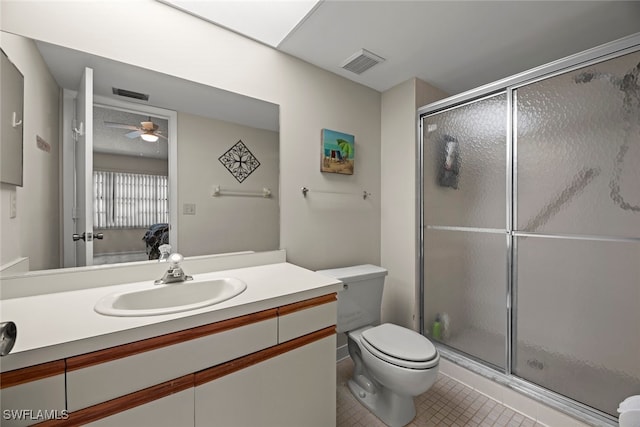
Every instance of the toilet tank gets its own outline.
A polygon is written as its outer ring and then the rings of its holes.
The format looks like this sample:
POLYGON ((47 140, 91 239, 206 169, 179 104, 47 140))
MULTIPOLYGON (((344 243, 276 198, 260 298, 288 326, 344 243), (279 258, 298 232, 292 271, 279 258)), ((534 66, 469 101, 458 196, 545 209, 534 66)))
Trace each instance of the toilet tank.
POLYGON ((381 267, 368 264, 349 267, 323 270, 316 272, 342 281, 345 285, 344 289, 338 293, 337 312, 337 332, 347 332, 368 325, 379 325, 380 319, 381 303, 385 277, 388 271, 381 267))

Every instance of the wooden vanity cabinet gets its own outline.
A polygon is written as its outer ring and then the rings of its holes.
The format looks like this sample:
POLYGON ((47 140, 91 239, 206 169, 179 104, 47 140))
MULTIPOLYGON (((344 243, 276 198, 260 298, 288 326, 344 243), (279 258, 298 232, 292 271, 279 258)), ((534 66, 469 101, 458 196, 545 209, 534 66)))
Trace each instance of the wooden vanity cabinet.
MULTIPOLYGON (((248 315, 65 359, 53 381, 57 389, 50 397, 57 396, 55 401, 45 404, 53 409, 65 412, 65 419, 52 419, 38 424, 44 426, 167 426, 280 427, 332 427, 336 421, 336 381, 335 368, 336 332, 336 293, 248 315)), ((46 405, 16 392, 10 404, 12 409, 33 404, 37 410, 46 405)), ((38 380, 22 385, 26 387, 45 387, 38 380)), ((2 373, 3 381, 17 371, 2 373)), ((32 423, 6 425, 28 425, 32 423)))

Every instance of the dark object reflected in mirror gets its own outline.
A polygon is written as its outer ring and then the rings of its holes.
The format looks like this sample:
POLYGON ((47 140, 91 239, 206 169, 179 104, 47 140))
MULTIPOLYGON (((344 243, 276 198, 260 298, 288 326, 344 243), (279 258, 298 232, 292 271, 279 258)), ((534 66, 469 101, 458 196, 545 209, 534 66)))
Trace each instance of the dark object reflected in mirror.
POLYGON ((160 257, 160 252, 159 247, 164 244, 169 244, 169 223, 158 223, 150 226, 143 236, 142 240, 144 240, 146 247, 146 252, 150 260, 159 259, 160 257))

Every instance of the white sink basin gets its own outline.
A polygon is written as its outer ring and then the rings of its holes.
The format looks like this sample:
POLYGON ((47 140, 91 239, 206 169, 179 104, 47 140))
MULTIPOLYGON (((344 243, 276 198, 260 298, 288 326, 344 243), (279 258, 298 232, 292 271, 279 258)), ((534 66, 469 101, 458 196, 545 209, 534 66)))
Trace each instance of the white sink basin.
POLYGON ((119 292, 108 295, 99 300, 93 309, 100 314, 111 316, 147 316, 160 315, 197 309, 225 301, 238 295, 246 289, 246 284, 235 278, 219 278, 217 279, 199 281, 197 280, 164 285, 154 285, 150 288, 142 290, 119 292))

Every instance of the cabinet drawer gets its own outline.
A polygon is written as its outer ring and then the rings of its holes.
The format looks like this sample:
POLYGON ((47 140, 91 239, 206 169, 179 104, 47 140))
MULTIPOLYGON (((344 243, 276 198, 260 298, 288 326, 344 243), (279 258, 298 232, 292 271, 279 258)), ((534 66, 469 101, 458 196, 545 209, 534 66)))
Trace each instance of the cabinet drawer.
POLYGON ((333 334, 316 341, 203 384, 197 385, 195 389, 195 427, 223 426, 244 427, 256 426, 265 427, 291 427, 295 426, 316 427, 330 427, 336 425, 336 394, 335 354, 336 338, 333 334))
POLYGON ((330 326, 336 325, 337 317, 337 303, 335 294, 332 294, 284 306, 279 308, 279 334, 278 339, 279 343, 285 342, 293 339, 330 326))
POLYGON ((65 391, 64 362, 63 360, 8 372, 2 374, 0 397, 2 416, 0 422, 1 426, 24 426, 34 424, 50 418, 65 416, 65 391))
MULTIPOLYGON (((67 403, 69 411, 75 411, 99 403, 222 363, 277 344, 277 319, 274 309, 267 319, 226 329, 222 331, 151 350, 134 351, 137 343, 114 348, 118 353, 118 358, 91 365, 92 355, 78 356, 79 362, 72 358, 68 359, 67 372, 67 403), (123 353, 122 347, 134 346, 131 354, 123 353), (82 359, 88 360, 89 366, 82 367, 82 359)), ((169 339, 174 335, 180 335, 190 330, 148 340, 169 339)), ((108 357, 108 350, 100 352, 100 357, 108 357)), ((246 316, 250 322, 253 315, 246 316)))
POLYGON ((149 427, 185 427, 193 425, 194 411, 194 388, 192 387, 186 390, 164 397, 122 412, 101 419, 85 425, 93 427, 120 427, 124 426, 149 427))

